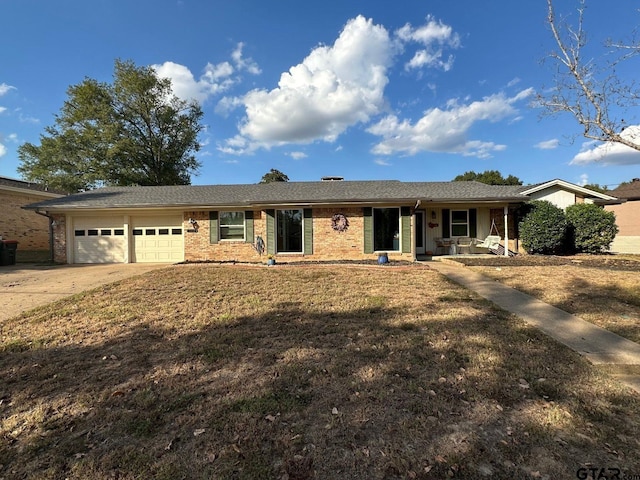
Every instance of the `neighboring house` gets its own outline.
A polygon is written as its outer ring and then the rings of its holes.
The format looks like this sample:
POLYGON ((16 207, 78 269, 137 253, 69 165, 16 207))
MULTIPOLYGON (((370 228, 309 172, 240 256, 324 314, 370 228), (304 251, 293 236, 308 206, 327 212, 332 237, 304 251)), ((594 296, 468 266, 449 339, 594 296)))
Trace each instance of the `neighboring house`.
POLYGON ((331 177, 331 181, 307 182, 283 182, 243 185, 130 187, 109 187, 34 204, 27 208, 52 216, 54 228, 54 260, 64 263, 219 261, 259 261, 258 245, 265 244, 264 254, 277 254, 279 261, 350 260, 374 259, 377 252, 388 252, 391 258, 409 260, 436 251, 436 238, 485 238, 495 226, 510 249, 519 248, 516 236, 517 212, 521 204, 535 197, 555 196, 562 190, 571 192, 576 201, 609 200, 614 198, 558 180, 537 186, 492 186, 477 182, 344 181, 331 177))
POLYGON ((48 191, 44 186, 10 178, 0 177, 0 204, 1 208, 0 217, 0 235, 5 240, 18 240, 17 257, 24 258, 37 253, 46 260, 50 248, 49 221, 46 217, 22 208, 27 205, 49 199, 61 197, 60 193, 48 191))
POLYGON ((620 203, 614 204, 605 204, 605 210, 614 212, 619 231, 610 249, 613 253, 625 253, 640 254, 640 178, 634 178, 631 183, 619 187, 609 192, 612 195, 620 199, 620 203))

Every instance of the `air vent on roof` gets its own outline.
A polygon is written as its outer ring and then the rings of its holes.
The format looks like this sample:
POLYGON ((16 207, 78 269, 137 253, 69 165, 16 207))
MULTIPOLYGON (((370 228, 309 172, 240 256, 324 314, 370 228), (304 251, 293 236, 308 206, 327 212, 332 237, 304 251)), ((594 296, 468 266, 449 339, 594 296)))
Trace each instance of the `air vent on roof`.
POLYGON ((336 176, 323 176, 322 178, 321 176, 321 181, 325 182, 336 181, 343 181, 344 179, 344 177, 336 176))

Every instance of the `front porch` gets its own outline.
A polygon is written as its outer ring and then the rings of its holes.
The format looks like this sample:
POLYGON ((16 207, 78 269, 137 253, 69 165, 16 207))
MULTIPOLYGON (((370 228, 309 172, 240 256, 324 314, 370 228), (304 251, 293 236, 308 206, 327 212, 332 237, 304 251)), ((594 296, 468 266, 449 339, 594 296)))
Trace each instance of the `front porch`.
POLYGON ((430 205, 426 208, 420 208, 421 202, 418 202, 413 212, 413 222, 414 251, 416 259, 465 255, 493 255, 497 253, 509 257, 510 251, 517 252, 519 248, 516 232, 517 217, 516 212, 518 205, 493 203, 484 205, 454 204, 430 205))

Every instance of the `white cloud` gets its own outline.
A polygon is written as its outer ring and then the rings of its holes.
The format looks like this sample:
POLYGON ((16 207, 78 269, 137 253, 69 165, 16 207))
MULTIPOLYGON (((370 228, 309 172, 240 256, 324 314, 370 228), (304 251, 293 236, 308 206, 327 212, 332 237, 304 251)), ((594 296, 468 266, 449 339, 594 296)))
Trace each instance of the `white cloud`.
POLYGON ((0 157, 1 157, 5 155, 7 151, 6 147, 1 143, 0 144, 0 157))
POLYGON ((288 154, 292 159, 296 160, 300 160, 304 158, 307 158, 308 155, 303 152, 298 151, 292 152, 288 153, 288 154))
POLYGON ((372 116, 378 114, 384 106, 384 89, 388 81, 387 70, 392 62, 395 47, 386 29, 359 15, 348 22, 332 46, 318 46, 300 63, 282 74, 277 87, 269 91, 257 89, 246 94, 243 99, 247 114, 240 128, 240 138, 235 137, 226 141, 220 150, 229 153, 250 153, 256 149, 291 143, 305 144, 318 140, 332 142, 349 127, 359 123, 368 122, 372 116))
POLYGON ((382 137, 382 141, 373 147, 372 152, 379 155, 406 154, 413 155, 423 151, 455 153, 482 158, 489 158, 492 152, 505 150, 506 146, 485 141, 467 139, 468 132, 475 123, 482 121, 496 122, 508 117, 516 115, 518 111, 513 104, 529 97, 533 94, 533 89, 524 89, 512 97, 507 97, 503 93, 495 94, 478 101, 462 104, 456 99, 448 100, 445 109, 435 108, 426 111, 422 118, 413 124, 408 120, 401 120, 390 114, 368 129, 369 133, 382 137))
POLYGON ((5 83, 1 83, 3 84, 0 84, 0 96, 2 96, 9 92, 11 90, 17 89, 16 88, 5 83))
POLYGON ((390 166, 393 165, 389 162, 383 159, 376 159, 375 158, 374 163, 381 166, 390 166))
MULTIPOLYGON (((587 165, 593 163, 598 163, 605 166, 612 165, 629 165, 640 164, 640 151, 634 149, 621 144, 608 142, 603 143, 594 141, 587 142, 582 145, 582 151, 571 160, 570 165, 587 165)), ((621 136, 636 143, 640 144, 640 126, 630 126, 623 131, 621 136)))
POLYGON ((507 87, 512 87, 516 85, 521 82, 521 79, 517 77, 511 80, 511 81, 507 83, 507 87))
POLYGON ((256 75, 261 73, 260 67, 250 58, 244 58, 242 51, 245 44, 239 43, 231 54, 233 64, 227 61, 216 64, 208 63, 205 67, 201 76, 197 79, 187 66, 168 61, 160 65, 151 65, 160 77, 171 79, 173 91, 176 96, 186 100, 195 100, 201 104, 212 96, 221 94, 226 91, 239 81, 237 74, 243 71, 256 75))
POLYGON ((551 140, 542 141, 535 145, 535 148, 543 150, 549 150, 556 149, 559 145, 559 140, 557 139, 549 139, 551 140))
POLYGON ((455 49, 459 48, 461 44, 459 35, 453 31, 452 27, 436 20, 433 16, 428 16, 426 24, 420 27, 414 28, 408 23, 404 26, 395 32, 397 37, 403 42, 417 42, 426 48, 417 51, 411 60, 405 64, 405 70, 418 69, 424 67, 440 68, 446 71, 450 70, 453 66, 454 56, 448 55, 445 59, 444 47, 455 49))
POLYGON ((588 181, 589 179, 588 174, 584 173, 580 175, 580 179, 578 184, 581 186, 587 185, 589 183, 588 181))
POLYGON ((232 58, 238 70, 245 70, 254 75, 258 75, 262 73, 258 65, 253 59, 249 58, 244 58, 242 51, 245 43, 240 42, 232 53, 232 58))
POLYGON ((229 77, 233 72, 233 67, 226 62, 216 65, 208 64, 205 68, 204 74, 197 80, 190 70, 185 66, 169 61, 159 65, 151 65, 160 77, 171 79, 173 92, 177 96, 185 100, 195 100, 201 104, 211 96, 225 91, 233 84, 233 80, 229 77))
POLYGON ((231 111, 243 105, 244 105, 242 98, 238 97, 223 97, 218 103, 214 109, 215 113, 216 113, 225 117, 228 116, 231 111))
POLYGON ((7 110, 7 108, 5 107, 0 106, 0 114, 1 114, 7 110))

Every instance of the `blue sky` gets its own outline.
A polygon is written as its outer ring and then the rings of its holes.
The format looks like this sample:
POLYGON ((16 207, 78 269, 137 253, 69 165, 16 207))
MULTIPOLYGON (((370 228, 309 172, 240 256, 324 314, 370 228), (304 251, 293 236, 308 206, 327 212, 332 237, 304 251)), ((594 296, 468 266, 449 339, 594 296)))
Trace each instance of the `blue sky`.
MULTIPOLYGON (((640 174, 640 153, 610 150, 603 160, 597 147, 579 136, 579 126, 572 117, 543 118, 533 104, 536 93, 552 85, 552 66, 540 62, 552 48, 544 1, 410 0, 391 2, 387 0, 305 2, 288 0, 258 1, 126 0, 2 0, 0 7, 2 18, 0 60, 0 175, 19 179, 17 147, 24 142, 38 143, 45 127, 52 124, 66 97, 66 89, 87 77, 111 82, 115 58, 155 67, 160 75, 172 78, 176 95, 199 100, 205 113, 199 158, 203 165, 193 184, 254 183, 273 167, 284 172, 294 181, 317 180, 326 175, 342 176, 349 180, 394 179, 409 181, 447 181, 469 170, 480 172, 490 169, 517 176, 527 184, 558 178, 573 182, 615 186, 640 174)), ((635 1, 622 0, 614 2, 588 2, 587 23, 591 44, 596 47, 605 38, 630 34, 640 18, 635 1)), ((557 0, 557 14, 575 16, 576 0, 557 0)), ((626 116, 631 125, 640 123, 640 119, 626 116)))

